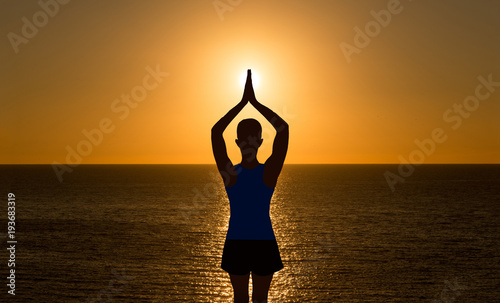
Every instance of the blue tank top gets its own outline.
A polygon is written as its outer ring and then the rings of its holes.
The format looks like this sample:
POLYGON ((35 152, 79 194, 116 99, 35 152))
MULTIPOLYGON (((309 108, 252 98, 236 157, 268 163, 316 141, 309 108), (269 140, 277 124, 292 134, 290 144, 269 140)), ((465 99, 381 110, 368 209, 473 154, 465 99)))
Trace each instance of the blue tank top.
POLYGON ((237 164, 235 168, 237 172, 237 180, 235 185, 225 188, 230 202, 230 215, 229 226, 226 239, 270 240, 275 239, 269 214, 270 206, 270 201, 275 188, 270 188, 264 184, 263 179, 264 164, 259 164, 255 169, 247 169, 241 166, 241 164, 237 164))

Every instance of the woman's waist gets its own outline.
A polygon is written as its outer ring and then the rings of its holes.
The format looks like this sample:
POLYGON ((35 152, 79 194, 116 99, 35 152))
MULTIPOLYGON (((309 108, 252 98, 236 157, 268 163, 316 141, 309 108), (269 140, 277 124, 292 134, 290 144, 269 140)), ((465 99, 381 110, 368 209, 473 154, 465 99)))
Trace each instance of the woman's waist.
POLYGON ((263 214, 242 213, 236 212, 231 212, 230 217, 230 221, 240 220, 245 221, 252 220, 267 221, 271 221, 269 213, 263 214))
POLYGON ((275 237, 271 222, 269 216, 267 219, 261 220, 249 219, 251 220, 235 220, 233 217, 229 222, 229 226, 226 238, 231 239, 275 239, 275 237))

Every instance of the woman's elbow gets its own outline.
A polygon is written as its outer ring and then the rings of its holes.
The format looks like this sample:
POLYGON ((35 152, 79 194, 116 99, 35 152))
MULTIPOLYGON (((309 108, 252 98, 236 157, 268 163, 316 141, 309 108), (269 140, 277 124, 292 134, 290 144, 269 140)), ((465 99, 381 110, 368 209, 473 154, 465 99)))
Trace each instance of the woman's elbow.
POLYGON ((280 126, 276 128, 276 131, 280 133, 288 133, 289 131, 289 125, 284 121, 283 121, 280 126))

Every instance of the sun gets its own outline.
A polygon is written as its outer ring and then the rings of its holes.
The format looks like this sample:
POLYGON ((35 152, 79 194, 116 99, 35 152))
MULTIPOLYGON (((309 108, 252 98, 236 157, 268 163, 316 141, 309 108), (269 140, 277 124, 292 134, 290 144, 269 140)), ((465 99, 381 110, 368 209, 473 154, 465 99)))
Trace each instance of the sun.
MULTIPOLYGON (((256 88, 258 87, 260 83, 260 79, 259 74, 252 70, 252 83, 254 88, 256 88)), ((244 87, 245 85, 247 74, 247 70, 244 70, 240 76, 239 82, 240 82, 241 87, 244 87)))

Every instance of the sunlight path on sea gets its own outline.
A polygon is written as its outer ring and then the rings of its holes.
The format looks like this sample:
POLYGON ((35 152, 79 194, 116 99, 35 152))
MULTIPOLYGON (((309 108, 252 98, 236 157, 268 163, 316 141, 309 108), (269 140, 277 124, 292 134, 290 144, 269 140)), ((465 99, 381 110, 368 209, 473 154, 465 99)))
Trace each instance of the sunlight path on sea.
MULTIPOLYGON (((323 293, 332 278, 327 269, 327 263, 332 263, 333 256, 331 248, 336 245, 331 237, 332 227, 332 210, 328 207, 318 208, 324 198, 324 192, 319 193, 307 193, 307 188, 316 189, 313 185, 304 183, 303 176, 294 171, 284 170, 280 178, 271 202, 270 215, 284 266, 282 270, 274 274, 269 294, 269 302, 295 302, 299 299, 314 298, 319 301, 327 297, 331 298, 336 296, 323 293)), ((212 187, 214 201, 204 206, 199 212, 199 217, 192 220, 191 228, 202 232, 208 237, 200 245, 204 247, 193 254, 200 253, 209 254, 210 258, 205 258, 210 264, 199 265, 195 267, 205 269, 204 277, 209 280, 198 286, 206 289, 200 289, 195 293, 210 293, 220 302, 232 302, 233 291, 228 274, 220 268, 223 247, 228 226, 230 212, 228 199, 224 188, 218 175, 212 174, 210 178, 216 185, 212 187)), ((250 295, 252 290, 252 282, 250 278, 249 291, 250 295)))
MULTIPOLYGON (((296 222, 294 221, 292 207, 286 203, 292 193, 289 188, 292 186, 289 175, 285 173, 280 178, 279 184, 276 188, 271 204, 271 217, 274 229, 281 255, 285 268, 274 274, 273 280, 269 294, 269 302, 287 302, 297 294, 300 290, 302 280, 306 278, 305 274, 300 272, 300 262, 295 261, 302 258, 297 256, 300 252, 296 243, 297 239, 291 239, 296 231, 296 222)), ((212 262, 211 267, 214 269, 211 274, 211 280, 209 284, 212 285, 212 292, 216 290, 219 294, 217 295, 219 302, 232 302, 233 291, 228 274, 220 268, 223 246, 228 226, 230 212, 228 199, 225 190, 223 186, 216 186, 216 207, 206 210, 215 219, 210 222, 204 221, 213 232, 210 233, 210 240, 214 245, 212 246, 211 253, 216 258, 211 258, 212 262)), ((220 177, 212 175, 214 182, 220 184, 220 177)), ((252 291, 252 280, 250 277, 249 288, 250 296, 252 291)))

